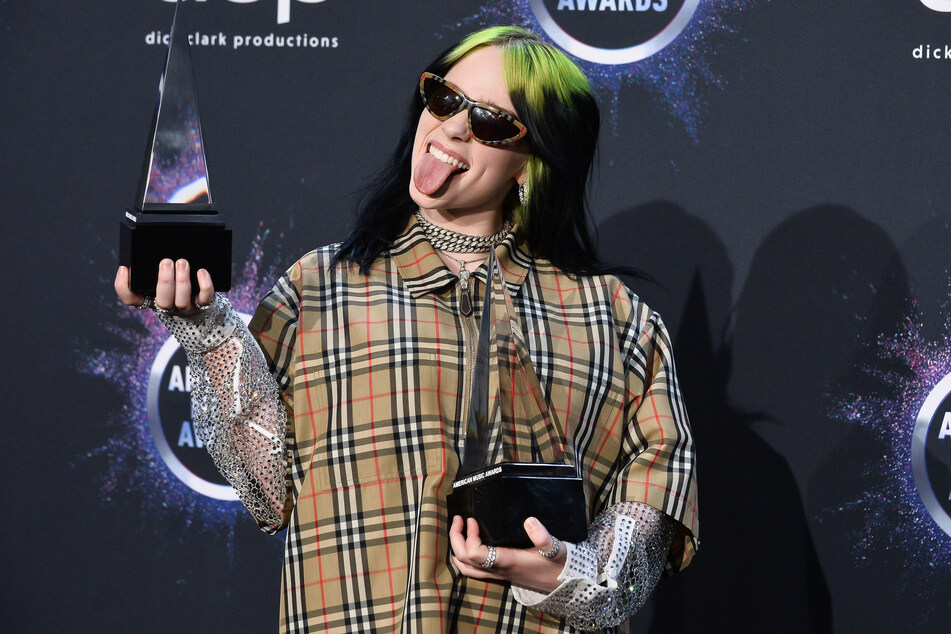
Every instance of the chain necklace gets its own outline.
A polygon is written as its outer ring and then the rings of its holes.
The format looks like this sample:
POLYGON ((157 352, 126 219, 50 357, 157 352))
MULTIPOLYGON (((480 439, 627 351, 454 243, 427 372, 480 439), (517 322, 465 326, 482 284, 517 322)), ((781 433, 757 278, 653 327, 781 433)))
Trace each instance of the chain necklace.
POLYGON ((489 236, 476 236, 452 231, 439 226, 425 219, 420 212, 416 210, 415 215, 421 227, 435 249, 444 252, 448 251, 456 253, 484 253, 498 246, 512 230, 514 223, 510 220, 505 222, 498 232, 489 236))
POLYGON ((452 256, 441 249, 436 249, 444 256, 460 265, 458 276, 461 294, 460 301, 460 312, 467 317, 472 314, 472 302, 469 281, 472 273, 465 268, 467 264, 482 262, 484 258, 468 260, 462 260, 452 256))

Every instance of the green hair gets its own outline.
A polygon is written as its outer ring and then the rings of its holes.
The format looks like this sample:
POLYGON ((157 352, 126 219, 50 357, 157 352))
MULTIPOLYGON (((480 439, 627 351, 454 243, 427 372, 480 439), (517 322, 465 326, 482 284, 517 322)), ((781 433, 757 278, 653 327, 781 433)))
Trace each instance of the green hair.
MULTIPOLYGON (((528 121, 541 121, 539 126, 529 125, 530 139, 536 139, 544 133, 539 129, 549 122, 553 106, 567 110, 562 114, 570 121, 579 115, 579 102, 595 103, 588 79, 578 67, 561 51, 524 28, 512 26, 495 26, 470 34, 444 56, 445 61, 450 67, 474 50, 484 46, 496 46, 502 54, 503 77, 520 119, 528 126, 528 121)), ((551 164, 533 151, 526 167, 527 189, 536 196, 541 195, 540 184, 552 182, 551 164)), ((526 206, 519 205, 512 210, 517 221, 524 226, 528 223, 530 213, 526 206)), ((590 171, 590 159, 587 166, 579 166, 586 180, 590 171)), ((590 140, 595 141, 597 136, 597 126, 590 140)), ((595 105, 594 122, 596 127, 598 117, 595 105)))

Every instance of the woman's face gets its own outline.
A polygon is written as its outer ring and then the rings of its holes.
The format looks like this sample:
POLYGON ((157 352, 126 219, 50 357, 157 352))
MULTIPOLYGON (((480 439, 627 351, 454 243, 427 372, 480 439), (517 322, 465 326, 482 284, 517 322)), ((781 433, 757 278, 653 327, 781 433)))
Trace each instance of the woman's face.
MULTIPOLYGON (((449 218, 491 213, 501 216, 503 200, 522 174, 529 155, 527 142, 523 139, 511 145, 497 146, 483 145, 471 137, 467 124, 468 111, 464 110, 442 122, 424 109, 420 117, 415 138, 412 160, 413 177, 409 186, 412 199, 423 209, 439 210, 449 218)), ((449 70, 444 78, 457 86, 472 100, 488 103, 516 115, 503 78, 501 52, 495 47, 485 46, 468 53, 449 70)))

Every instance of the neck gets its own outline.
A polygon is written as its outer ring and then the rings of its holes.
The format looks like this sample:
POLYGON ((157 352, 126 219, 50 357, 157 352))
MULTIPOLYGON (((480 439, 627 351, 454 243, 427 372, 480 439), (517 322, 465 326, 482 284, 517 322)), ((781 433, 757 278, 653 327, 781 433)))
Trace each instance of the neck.
POLYGON ((421 211, 417 211, 415 215, 424 232, 434 248, 445 253, 485 253, 497 247, 504 239, 512 227, 512 222, 506 223, 494 234, 483 235, 469 234, 451 230, 429 221, 423 216, 421 211))
POLYGON ((476 236, 486 236, 494 234, 503 226, 502 212, 491 210, 458 214, 451 210, 431 209, 419 208, 420 214, 428 221, 438 226, 456 232, 476 236))

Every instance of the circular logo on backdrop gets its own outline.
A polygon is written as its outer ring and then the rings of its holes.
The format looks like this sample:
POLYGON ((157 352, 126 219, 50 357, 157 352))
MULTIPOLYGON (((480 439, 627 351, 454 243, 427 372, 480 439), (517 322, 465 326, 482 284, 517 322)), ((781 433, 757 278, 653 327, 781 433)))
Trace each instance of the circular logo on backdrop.
POLYGON ((685 29, 701 0, 530 0, 531 7, 541 26, 553 41, 568 52, 582 59, 603 64, 624 64, 638 61, 656 53, 672 42, 685 29))
POLYGON ((920 0, 926 7, 935 11, 942 12, 951 12, 951 0, 920 0))
MULTIPOLYGON (((147 397, 148 417, 152 438, 162 459, 175 476, 191 489, 203 495, 220 500, 237 501, 237 497, 232 488, 220 474, 196 432, 192 417, 191 400, 192 377, 184 351, 173 338, 169 336, 157 354, 150 370, 147 397)), ((241 313, 242 318, 247 322, 251 317, 241 313)))
POLYGON ((947 534, 951 536, 951 374, 940 381, 927 397, 919 412, 915 425, 912 442, 912 468, 918 492, 926 508, 932 517, 947 534))

